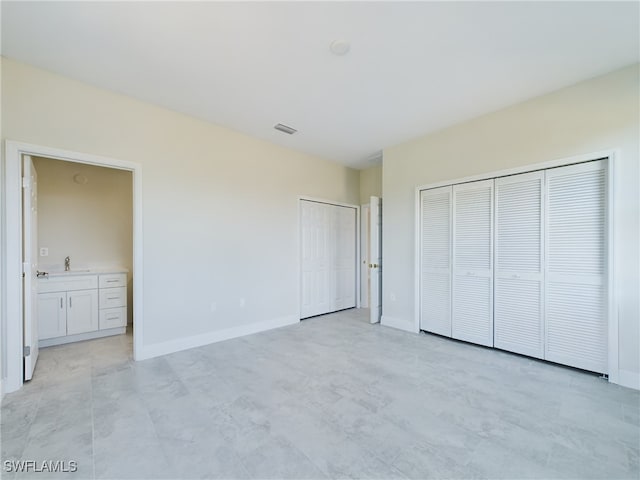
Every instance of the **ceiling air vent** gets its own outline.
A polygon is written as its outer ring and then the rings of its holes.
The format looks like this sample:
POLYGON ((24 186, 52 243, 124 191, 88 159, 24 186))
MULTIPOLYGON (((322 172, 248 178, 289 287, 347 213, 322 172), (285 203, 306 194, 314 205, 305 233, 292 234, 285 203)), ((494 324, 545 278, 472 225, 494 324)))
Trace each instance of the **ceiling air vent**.
POLYGON ((297 132, 297 130, 289 126, 279 123, 273 127, 275 128, 275 129, 287 134, 291 135, 297 132))

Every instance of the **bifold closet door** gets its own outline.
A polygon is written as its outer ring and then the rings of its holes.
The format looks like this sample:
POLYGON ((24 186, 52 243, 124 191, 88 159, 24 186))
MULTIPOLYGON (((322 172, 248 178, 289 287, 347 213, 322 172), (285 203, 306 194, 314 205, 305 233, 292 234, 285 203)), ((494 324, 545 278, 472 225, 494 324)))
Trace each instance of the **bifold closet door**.
POLYGON ((495 180, 495 272, 494 305, 494 347, 538 358, 544 358, 543 289, 543 201, 544 171, 499 178, 495 180))
POLYGON ((545 318, 545 359, 552 361, 601 373, 607 373, 608 334, 607 330, 605 284, 606 260, 606 166, 604 161, 595 161, 577 165, 551 169, 546 172, 546 228, 545 255, 546 259, 545 318))
POLYGON ((453 185, 453 246, 452 337, 458 339, 488 346, 493 346, 493 196, 494 180, 488 180, 453 185))
POLYGON ((452 203, 452 186, 438 188, 421 191, 421 234, 420 287, 421 296, 420 311, 420 328, 426 331, 451 337, 451 231, 452 203))
POLYGON ((335 211, 336 232, 335 247, 335 304, 332 310, 338 310, 355 307, 356 305, 356 267, 357 263, 356 254, 356 209, 348 207, 332 206, 335 211))
POLYGON ((302 267, 301 278, 301 318, 308 317, 331 311, 332 272, 333 240, 335 236, 334 213, 328 205, 316 202, 301 201, 301 263, 302 267))
POLYGON ((344 207, 312 201, 300 201, 301 227, 301 318, 306 318, 356 306, 356 208, 344 207))

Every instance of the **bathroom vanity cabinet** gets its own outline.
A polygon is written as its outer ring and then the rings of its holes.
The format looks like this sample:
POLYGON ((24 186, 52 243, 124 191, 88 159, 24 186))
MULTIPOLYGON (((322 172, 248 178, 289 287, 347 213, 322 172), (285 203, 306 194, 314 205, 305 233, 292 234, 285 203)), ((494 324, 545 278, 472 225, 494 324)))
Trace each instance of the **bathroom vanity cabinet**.
POLYGON ((42 347, 125 333, 127 320, 127 270, 109 270, 103 271, 88 270, 84 272, 68 272, 50 273, 48 277, 40 278, 38 282, 38 324, 39 346, 42 347))

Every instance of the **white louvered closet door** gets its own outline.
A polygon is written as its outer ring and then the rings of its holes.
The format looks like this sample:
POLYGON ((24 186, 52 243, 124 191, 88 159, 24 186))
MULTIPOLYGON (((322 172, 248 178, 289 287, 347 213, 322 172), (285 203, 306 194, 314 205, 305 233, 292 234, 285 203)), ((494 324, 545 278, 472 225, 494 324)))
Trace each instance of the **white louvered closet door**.
POLYGON ((538 358, 544 358, 543 289, 543 200, 544 172, 529 173, 495 179, 495 268, 494 301, 494 347, 538 358))
POLYGON ((545 253, 546 261, 545 314, 546 326, 545 359, 552 361, 596 372, 607 373, 607 353, 608 337, 607 332, 605 287, 606 257, 605 243, 606 239, 606 173, 604 160, 553 169, 546 171, 546 232, 545 253))
POLYGON ((452 186, 444 187, 421 191, 421 242, 420 285, 421 293, 420 316, 420 328, 426 331, 451 337, 451 227, 452 205, 452 186))
POLYGON ((494 179, 484 181, 472 182, 453 186, 453 281, 452 304, 452 337, 458 339, 488 346, 493 346, 493 193, 494 179))

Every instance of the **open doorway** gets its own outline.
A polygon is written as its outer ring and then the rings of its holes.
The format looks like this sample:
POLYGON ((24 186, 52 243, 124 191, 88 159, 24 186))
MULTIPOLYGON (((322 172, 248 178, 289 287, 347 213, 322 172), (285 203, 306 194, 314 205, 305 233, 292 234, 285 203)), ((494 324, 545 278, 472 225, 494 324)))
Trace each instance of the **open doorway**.
POLYGON ((104 345, 111 339, 120 343, 117 349, 128 358, 142 358, 142 221, 141 168, 139 164, 86 154, 6 141, 5 193, 5 250, 6 314, 4 325, 5 380, 2 387, 5 393, 18 390, 30 375, 38 375, 37 358, 26 360, 29 355, 50 347, 60 350, 72 345, 79 351, 71 357, 77 360, 81 350, 90 357, 96 353, 95 346, 100 344, 101 354, 105 353, 104 345), (40 195, 35 198, 37 222, 33 222, 29 214, 31 205, 22 193, 29 180, 22 178, 27 160, 35 175, 40 195), (24 280, 33 273, 31 284, 24 280), (24 244, 30 232, 31 244, 24 244), (51 314, 42 324, 42 315, 51 314), (23 254, 32 250, 31 259, 23 254), (31 370, 25 375, 28 362, 31 370))
POLYGON ((24 253, 32 251, 28 264, 37 271, 35 282, 25 271, 24 304, 24 328, 25 344, 24 381, 30 380, 39 373, 54 373, 51 362, 59 369, 65 369, 72 358, 76 369, 83 365, 82 359, 108 364, 132 359, 133 319, 133 188, 131 171, 35 156, 24 155, 23 168, 32 180, 25 183, 23 209, 24 253), (103 339, 82 346, 76 343, 103 339))

